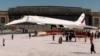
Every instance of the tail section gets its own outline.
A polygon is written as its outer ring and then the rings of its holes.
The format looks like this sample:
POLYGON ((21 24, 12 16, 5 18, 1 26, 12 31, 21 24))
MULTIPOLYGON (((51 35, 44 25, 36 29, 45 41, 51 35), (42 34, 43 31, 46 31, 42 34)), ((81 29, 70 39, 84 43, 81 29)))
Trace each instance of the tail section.
POLYGON ((81 24, 85 25, 85 13, 82 13, 81 15, 76 22, 79 24, 81 24))

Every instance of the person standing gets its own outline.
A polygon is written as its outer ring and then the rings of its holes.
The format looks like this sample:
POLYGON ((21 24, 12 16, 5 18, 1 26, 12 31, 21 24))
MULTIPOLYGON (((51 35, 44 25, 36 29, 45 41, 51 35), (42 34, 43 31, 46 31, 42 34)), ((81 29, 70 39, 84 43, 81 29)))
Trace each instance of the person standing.
POLYGON ((29 33, 29 40, 31 37, 31 33, 29 33))
POLYGON ((4 47, 5 45, 5 39, 3 37, 3 43, 2 41, 4 47))
POLYGON ((72 37, 71 31, 69 34, 69 41, 71 41, 72 37))
POLYGON ((91 42, 91 48, 90 51, 92 55, 92 52, 96 53, 93 42, 91 42))
POLYGON ((96 33, 95 31, 95 40, 97 38, 96 33))
POLYGON ((94 42, 93 41, 93 37, 91 35, 90 39, 90 43, 94 42))
POLYGON ((53 33, 53 37, 52 38, 54 42, 55 39, 55 35, 53 33))
POLYGON ((66 33, 66 43, 68 40, 68 33, 66 33))
POLYGON ((35 29, 34 34, 34 36, 37 36, 38 33, 35 29))
POLYGON ((58 40, 59 44, 62 44, 62 37, 59 37, 59 42, 58 40))
POLYGON ((14 37, 14 36, 12 33, 12 41, 14 37))

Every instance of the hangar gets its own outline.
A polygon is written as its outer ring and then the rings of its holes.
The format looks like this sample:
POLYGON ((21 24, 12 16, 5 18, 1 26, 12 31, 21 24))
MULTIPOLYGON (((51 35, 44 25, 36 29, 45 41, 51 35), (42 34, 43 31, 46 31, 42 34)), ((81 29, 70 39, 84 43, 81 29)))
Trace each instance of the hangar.
MULTIPOLYGON (((71 7, 57 6, 18 6, 20 7, 11 8, 10 7, 8 11, 9 15, 8 13, 10 20, 11 21, 17 19, 25 15, 32 15, 43 16, 56 18, 68 20, 73 20, 73 21, 77 20, 77 19, 83 11, 86 15, 86 21, 90 20, 89 21, 91 20, 91 10, 90 9, 86 9, 79 7, 71 7)), ((91 25, 91 22, 87 22, 88 25, 91 25)))
MULTIPOLYGON (((66 20, 72 20, 73 21, 77 20, 80 15, 80 14, 84 12, 86 15, 85 19, 86 21, 87 26, 88 25, 92 25, 92 24, 91 10, 89 9, 87 9, 79 7, 73 7, 59 6, 17 6, 19 7, 9 8, 8 13, 10 19, 8 20, 10 21, 18 19, 24 16, 25 15, 32 15, 43 16, 55 18, 66 20)), ((43 27, 44 30, 46 27, 46 30, 48 26, 49 29, 51 27, 47 25, 47 26, 43 26, 37 25, 37 26, 33 24, 29 23, 25 23, 21 24, 15 25, 20 28, 29 28, 27 29, 31 28, 30 29, 32 28, 37 29, 43 27)))

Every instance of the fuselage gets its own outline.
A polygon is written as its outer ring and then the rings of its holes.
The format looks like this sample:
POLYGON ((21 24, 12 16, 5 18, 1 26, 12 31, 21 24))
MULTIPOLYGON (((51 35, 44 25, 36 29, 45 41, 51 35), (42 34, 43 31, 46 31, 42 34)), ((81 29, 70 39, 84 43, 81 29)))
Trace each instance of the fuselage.
POLYGON ((26 20, 29 22, 31 22, 39 24, 51 24, 58 25, 62 25, 66 28, 83 28, 81 24, 77 23, 76 21, 72 21, 59 19, 46 17, 38 16, 27 16, 30 17, 26 20))
POLYGON ((45 24, 50 24, 63 25, 78 25, 76 22, 65 20, 58 19, 45 17, 37 16, 29 16, 28 20, 27 18, 28 22, 38 23, 45 24))

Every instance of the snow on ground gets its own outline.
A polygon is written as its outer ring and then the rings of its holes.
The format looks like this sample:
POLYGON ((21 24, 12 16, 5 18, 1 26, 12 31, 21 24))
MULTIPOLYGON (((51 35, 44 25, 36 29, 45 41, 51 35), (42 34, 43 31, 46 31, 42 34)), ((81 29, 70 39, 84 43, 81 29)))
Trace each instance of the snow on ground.
MULTIPOLYGON (((100 39, 95 39, 94 42, 95 47, 96 51, 96 54, 90 54, 90 43, 88 38, 86 43, 85 41, 84 43, 84 38, 81 38, 80 41, 78 39, 77 42, 69 42, 65 42, 65 38, 63 36, 63 42, 62 44, 58 44, 58 38, 62 35, 56 35, 55 41, 52 41, 52 36, 43 36, 35 37, 31 37, 31 39, 29 39, 28 34, 14 34, 14 40, 11 39, 11 34, 7 34, 3 35, 0 35, 0 56, 100 56, 100 39), (5 38, 5 45, 3 48, 2 43, 2 39, 5 38)), ((72 40, 74 41, 74 39, 72 40)))

